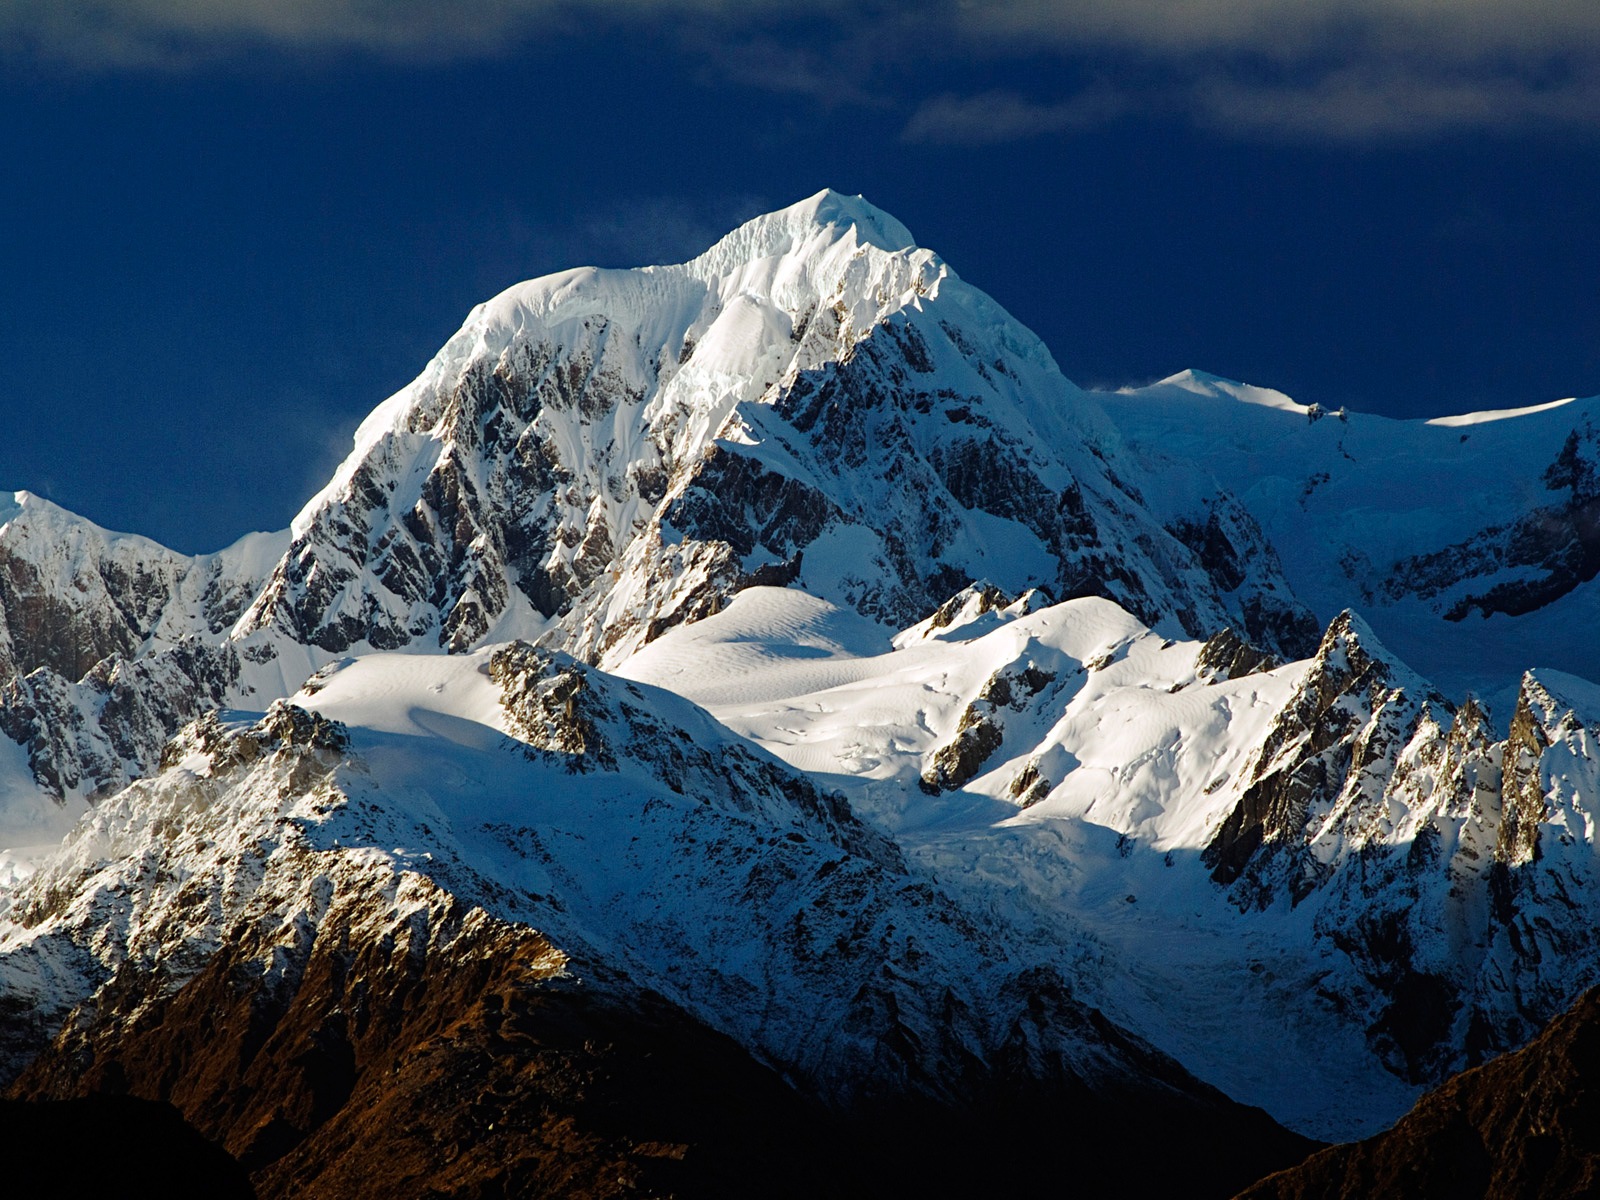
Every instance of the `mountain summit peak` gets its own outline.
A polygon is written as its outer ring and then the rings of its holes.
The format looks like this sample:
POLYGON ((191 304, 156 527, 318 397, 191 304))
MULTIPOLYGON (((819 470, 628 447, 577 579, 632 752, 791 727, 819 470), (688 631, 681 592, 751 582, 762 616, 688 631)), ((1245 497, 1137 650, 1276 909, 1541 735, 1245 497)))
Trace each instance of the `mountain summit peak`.
POLYGON ((813 229, 855 230, 858 241, 891 252, 918 248, 914 237, 898 219, 858 195, 851 196, 826 188, 790 206, 751 219, 725 238, 723 242, 738 238, 747 231, 765 233, 769 231, 803 235, 813 229))

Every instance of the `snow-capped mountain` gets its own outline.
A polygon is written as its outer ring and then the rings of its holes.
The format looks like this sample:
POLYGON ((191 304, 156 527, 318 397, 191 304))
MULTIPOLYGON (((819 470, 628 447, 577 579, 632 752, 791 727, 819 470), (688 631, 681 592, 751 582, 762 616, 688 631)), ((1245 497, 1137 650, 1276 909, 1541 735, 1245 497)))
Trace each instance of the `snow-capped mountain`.
POLYGON ((551 1069, 543 1033, 508 1047, 502 1029, 608 1030, 631 1046, 695 1045, 731 1079, 836 1135, 841 1117, 932 1129, 1034 1109, 1061 1117, 1082 1147, 1134 1144, 1121 1117, 1152 1106, 1199 1139, 1253 1149, 1193 1168, 1192 1191, 1238 1187, 1305 1147, 1221 1093, 1316 1137, 1367 1135, 1402 1113, 1425 1084, 1526 1041, 1600 977, 1592 913, 1600 761, 1600 659, 1573 621, 1595 605, 1596 401, 1414 424, 1318 409, 1192 371, 1129 393, 1087 393, 1064 379, 1038 340, 865 201, 828 192, 751 222, 682 266, 566 272, 515 287, 476 309, 415 382, 372 412, 343 465, 286 530, 195 559, 91 525, 23 492, 0 515, 0 1051, 15 1089, 38 1097, 103 1086, 173 1099, 278 1195, 381 1171, 398 1196, 462 1163, 523 1162, 494 1186, 551 1189, 550 1158, 491 1139, 494 1098, 538 1075, 515 1135, 647 1181, 657 1139, 587 1126, 581 1153, 548 1123, 575 1102, 537 1089, 613 1069, 585 1032, 551 1069), (462 1130, 413 1161, 395 1140, 407 1120, 462 1130))
POLYGON ((415 383, 379 407, 357 432, 355 451, 294 521, 291 548, 241 625, 331 653, 420 645, 456 650, 508 636, 535 637, 598 664, 614 664, 670 626, 710 614, 748 584, 793 584, 898 628, 915 622, 977 576, 1016 591, 1043 585, 1054 595, 1105 594, 1149 621, 1197 636, 1231 623, 1270 647, 1301 650, 1315 633, 1251 520, 1224 492, 1198 487, 1160 512, 1144 503, 1141 474, 1117 453, 1117 434, 1092 400, 1064 379, 1040 341, 913 240, 898 222, 858 200, 827 193, 748 224, 687 265, 628 271, 575 270, 514 287, 476 310, 415 383))

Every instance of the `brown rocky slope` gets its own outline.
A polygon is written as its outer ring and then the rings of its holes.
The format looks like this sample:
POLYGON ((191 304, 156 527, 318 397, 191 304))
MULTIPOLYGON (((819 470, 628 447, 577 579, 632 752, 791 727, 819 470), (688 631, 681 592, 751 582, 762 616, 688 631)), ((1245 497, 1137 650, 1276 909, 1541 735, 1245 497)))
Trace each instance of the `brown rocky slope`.
POLYGON ((1241 1200, 1349 1200, 1379 1196, 1407 1200, 1561 1200, 1600 1195, 1600 991, 1588 992, 1528 1047, 1456 1076, 1426 1097, 1391 1130, 1361 1142, 1327 1148, 1292 1169, 1268 1177, 1241 1194, 1241 1200))

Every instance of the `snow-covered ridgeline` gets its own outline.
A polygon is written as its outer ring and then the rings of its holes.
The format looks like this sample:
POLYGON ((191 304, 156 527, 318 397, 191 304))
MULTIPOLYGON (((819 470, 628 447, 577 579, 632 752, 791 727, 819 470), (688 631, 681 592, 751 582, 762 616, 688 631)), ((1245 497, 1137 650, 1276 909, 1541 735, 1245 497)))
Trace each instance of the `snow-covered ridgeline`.
POLYGON ((193 636, 216 641, 229 633, 287 548, 287 534, 250 534, 220 552, 187 557, 138 535, 110 532, 25 490, 0 501, 0 681, 46 666, 71 683, 108 656, 131 658, 170 648, 193 636))

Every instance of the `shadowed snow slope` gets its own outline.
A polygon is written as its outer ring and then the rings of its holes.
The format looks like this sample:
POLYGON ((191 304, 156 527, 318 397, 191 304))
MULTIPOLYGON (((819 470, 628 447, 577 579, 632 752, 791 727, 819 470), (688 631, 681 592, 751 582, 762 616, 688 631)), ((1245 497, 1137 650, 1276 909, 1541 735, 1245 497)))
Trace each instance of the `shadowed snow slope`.
POLYGON ((1558 665, 1600 679, 1600 639, 1571 636, 1600 618, 1600 490, 1600 397, 1429 421, 1397 421, 1361 413, 1323 414, 1277 393, 1186 371, 1147 388, 1098 395, 1133 456, 1201 468, 1237 496, 1271 540, 1297 593, 1325 622, 1346 607, 1359 609, 1383 638, 1416 667, 1457 695, 1470 686, 1488 694, 1505 690, 1531 666, 1558 665))

